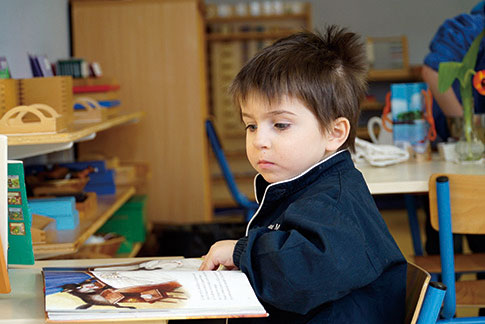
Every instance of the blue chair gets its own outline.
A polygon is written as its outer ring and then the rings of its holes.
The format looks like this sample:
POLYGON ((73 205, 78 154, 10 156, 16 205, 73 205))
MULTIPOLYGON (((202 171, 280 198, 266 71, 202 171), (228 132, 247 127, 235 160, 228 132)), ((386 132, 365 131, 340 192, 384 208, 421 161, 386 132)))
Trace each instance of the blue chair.
POLYGON ((485 260, 485 254, 478 254, 466 255, 461 259, 454 255, 452 233, 471 234, 485 234, 485 175, 480 175, 433 174, 430 179, 429 195, 430 199, 430 211, 431 225, 439 231, 442 281, 447 288, 441 313, 441 319, 436 323, 485 323, 485 317, 454 318, 457 306, 485 307, 485 280, 456 281, 455 270, 455 259, 469 262, 472 266, 480 265, 485 260))
POLYGON ((406 297, 405 319, 404 324, 432 324, 436 323, 445 292, 446 288, 442 284, 434 282, 430 282, 431 275, 423 269, 411 263, 408 263, 407 268, 406 297))
POLYGON ((249 221, 256 211, 259 205, 255 202, 248 199, 238 188, 233 175, 229 167, 229 165, 225 156, 214 126, 210 120, 206 120, 206 130, 209 141, 213 151, 226 182, 226 184, 233 198, 240 207, 244 209, 245 216, 245 220, 249 221))

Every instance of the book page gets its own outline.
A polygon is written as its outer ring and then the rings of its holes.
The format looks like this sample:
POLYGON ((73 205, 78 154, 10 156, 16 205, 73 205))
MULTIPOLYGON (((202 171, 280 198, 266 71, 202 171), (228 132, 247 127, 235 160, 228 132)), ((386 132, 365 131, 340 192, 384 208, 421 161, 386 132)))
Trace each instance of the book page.
MULTIPOLYGON (((175 267, 173 263, 180 264, 178 260, 171 263, 166 260, 154 260, 137 264, 143 267, 136 269, 126 270, 127 266, 134 268, 135 264, 129 265, 102 267, 74 271, 50 268, 44 270, 46 298, 45 300, 46 310, 50 319, 66 320, 71 319, 154 318, 168 319, 183 318, 266 316, 266 312, 256 297, 245 275, 239 271, 224 271, 164 270, 159 267, 147 268, 154 265, 175 267), (165 261, 160 264, 154 261, 165 261)), ((192 261, 185 262, 194 266, 202 261, 192 261)))

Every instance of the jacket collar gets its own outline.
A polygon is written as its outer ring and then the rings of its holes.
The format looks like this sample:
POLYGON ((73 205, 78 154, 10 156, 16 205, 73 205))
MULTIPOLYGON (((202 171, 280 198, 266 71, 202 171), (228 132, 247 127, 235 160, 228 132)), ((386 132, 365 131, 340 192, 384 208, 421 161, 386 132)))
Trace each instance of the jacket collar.
POLYGON ((350 153, 346 149, 333 154, 330 156, 314 165, 299 175, 294 178, 270 184, 259 174, 257 174, 254 180, 255 194, 259 207, 249 222, 246 229, 246 236, 247 236, 253 220, 256 218, 260 211, 264 202, 277 200, 289 195, 305 187, 309 184, 313 182, 331 167, 340 164, 342 168, 345 168, 352 164, 350 153))
POLYGON ((280 199, 295 192, 300 190, 317 179, 321 174, 325 172, 331 167, 345 160, 351 160, 350 154, 346 148, 345 150, 339 151, 322 160, 300 174, 293 178, 273 183, 269 183, 263 178, 261 174, 257 174, 254 180, 254 188, 256 200, 259 203, 266 201, 271 201, 280 199))

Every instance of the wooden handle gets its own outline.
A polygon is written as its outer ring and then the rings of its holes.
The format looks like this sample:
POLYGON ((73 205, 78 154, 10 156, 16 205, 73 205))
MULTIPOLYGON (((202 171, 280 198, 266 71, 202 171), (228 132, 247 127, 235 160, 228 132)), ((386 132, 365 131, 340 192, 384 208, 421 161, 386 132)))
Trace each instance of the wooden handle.
POLYGON ((42 125, 47 119, 61 117, 52 107, 44 104, 33 104, 28 106, 19 106, 15 107, 7 112, 0 120, 0 124, 1 124, 7 127, 10 126, 21 126, 26 124, 22 120, 27 113, 31 113, 38 117, 42 125), (46 111, 51 117, 47 116, 45 113, 46 111))

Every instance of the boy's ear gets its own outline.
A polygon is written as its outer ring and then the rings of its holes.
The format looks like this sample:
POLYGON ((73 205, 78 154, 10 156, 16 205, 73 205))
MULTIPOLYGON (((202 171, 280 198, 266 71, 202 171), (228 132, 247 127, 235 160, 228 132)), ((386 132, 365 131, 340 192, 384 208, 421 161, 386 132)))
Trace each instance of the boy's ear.
POLYGON ((350 123, 348 119, 344 117, 338 117, 333 123, 331 127, 327 132, 327 141, 328 139, 326 150, 329 151, 336 151, 344 144, 348 137, 350 132, 350 123))

